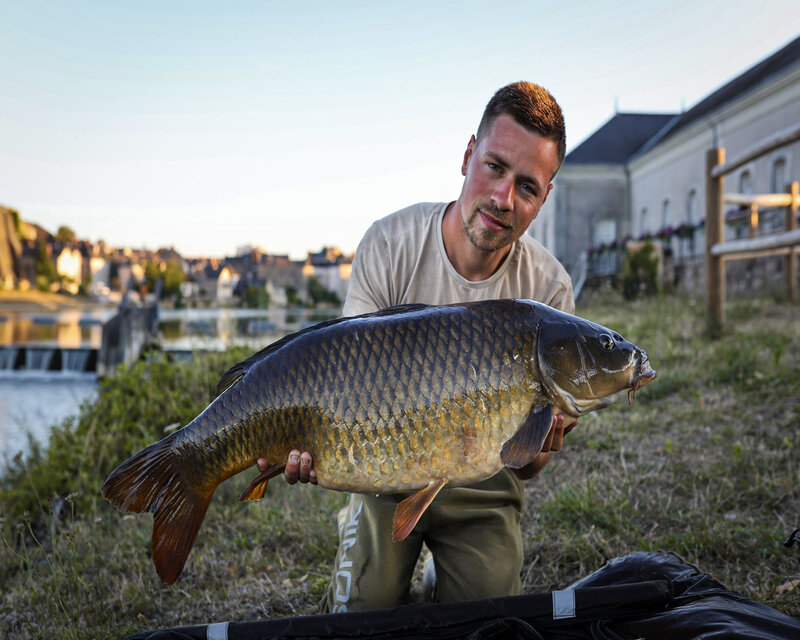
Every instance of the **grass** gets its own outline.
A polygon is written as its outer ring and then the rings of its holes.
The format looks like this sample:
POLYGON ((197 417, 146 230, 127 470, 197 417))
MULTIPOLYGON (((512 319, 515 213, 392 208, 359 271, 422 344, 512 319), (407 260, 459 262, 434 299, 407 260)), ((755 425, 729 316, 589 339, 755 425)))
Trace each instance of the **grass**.
MULTIPOLYGON (((778 593, 777 588, 800 578, 797 554, 781 544, 800 523, 800 326, 798 307, 766 299, 730 302, 728 327, 718 340, 707 338, 702 302, 673 296, 624 304, 611 292, 582 300, 577 313, 611 327, 646 349, 660 377, 638 393, 632 407, 622 403, 583 418, 542 474, 528 483, 522 529, 525 543, 524 590, 532 592, 561 588, 601 566, 608 559, 637 550, 672 550, 736 591, 800 618, 800 587, 778 593)), ((0 482, 0 635, 24 638, 112 638, 147 629, 225 620, 248 620, 313 613, 329 578, 336 542, 336 512, 345 503, 343 494, 273 481, 263 503, 238 504, 235 498, 250 478, 236 477, 219 488, 183 575, 173 587, 160 586, 149 557, 151 517, 119 514, 99 496, 99 487, 110 469, 138 446, 158 438, 168 424, 185 423, 211 399, 216 374, 243 354, 234 352, 194 367, 156 360, 109 379, 97 403, 83 407, 80 419, 57 426, 48 448, 11 462, 0 482)))

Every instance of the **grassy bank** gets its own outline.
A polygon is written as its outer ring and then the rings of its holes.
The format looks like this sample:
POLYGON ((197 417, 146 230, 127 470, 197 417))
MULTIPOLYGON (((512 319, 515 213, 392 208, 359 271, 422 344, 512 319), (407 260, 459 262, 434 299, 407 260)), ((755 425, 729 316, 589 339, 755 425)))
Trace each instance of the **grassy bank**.
MULTIPOLYGON (((800 577, 797 555, 780 544, 800 522, 800 320, 797 307, 757 299, 730 304, 728 331, 717 341, 705 337, 702 302, 673 297, 624 305, 613 293, 583 301, 577 312, 613 328, 648 350, 660 378, 640 391, 632 407, 621 404, 584 418, 540 477, 530 482, 523 526, 525 545, 524 586, 528 592, 560 588, 600 566, 606 559, 636 550, 673 550, 734 590, 800 618, 800 587, 777 594, 776 588, 800 577)), ((231 352, 208 362, 184 365, 155 361, 108 380, 98 403, 84 407, 79 419, 55 429, 48 450, 14 462, 0 481, 0 636, 33 637, 110 638, 145 629, 224 620, 243 620, 313 613, 327 581, 335 548, 335 516, 344 499, 340 493, 273 482, 263 503, 238 504, 234 499, 250 478, 235 478, 219 488, 182 577, 173 587, 161 587, 148 556, 152 518, 119 514, 98 495, 106 474, 133 450, 162 436, 166 427, 187 422, 212 399, 217 374, 244 354, 231 352)))

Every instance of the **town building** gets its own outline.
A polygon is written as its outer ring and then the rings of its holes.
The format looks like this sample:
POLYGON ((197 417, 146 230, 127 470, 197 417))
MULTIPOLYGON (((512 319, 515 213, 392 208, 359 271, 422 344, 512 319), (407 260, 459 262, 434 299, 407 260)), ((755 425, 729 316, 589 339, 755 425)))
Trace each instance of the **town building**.
MULTIPOLYGON (((554 181, 555 188, 530 231, 574 273, 586 258, 596 274, 613 273, 619 269, 624 248, 628 242, 652 238, 663 252, 669 276, 677 284, 697 289, 703 281, 706 152, 715 147, 724 147, 728 158, 735 157, 762 140, 800 124, 800 36, 681 113, 618 113, 569 153, 554 181)), ((777 149, 740 168, 726 179, 726 192, 759 193, 786 192, 789 182, 800 179, 800 141, 777 149)), ((737 237, 748 231, 738 208, 729 206, 727 237, 737 237)), ((769 233, 782 226, 782 211, 762 211, 758 233, 769 233)))

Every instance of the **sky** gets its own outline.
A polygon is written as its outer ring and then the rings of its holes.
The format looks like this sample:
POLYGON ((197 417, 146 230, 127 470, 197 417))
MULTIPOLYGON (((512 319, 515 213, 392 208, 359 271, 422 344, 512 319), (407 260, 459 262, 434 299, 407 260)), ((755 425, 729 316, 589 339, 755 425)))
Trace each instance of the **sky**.
POLYGON ((415 202, 455 200, 460 193, 463 152, 492 93, 509 82, 526 79, 547 87, 563 107, 570 150, 618 112, 680 112, 800 35, 795 0, 683 0, 599 2, 565 1, 296 1, 172 1, 0 0, 0 203, 54 233, 61 224, 71 227, 81 239, 137 248, 173 247, 186 257, 234 255, 240 246, 253 245, 297 259, 331 245, 351 253, 372 221, 415 202))

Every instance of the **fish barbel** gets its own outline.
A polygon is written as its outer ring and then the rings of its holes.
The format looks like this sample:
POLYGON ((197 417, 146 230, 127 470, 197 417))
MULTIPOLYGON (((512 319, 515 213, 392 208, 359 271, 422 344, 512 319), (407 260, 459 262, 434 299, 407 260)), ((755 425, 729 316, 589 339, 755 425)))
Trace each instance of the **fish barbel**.
POLYGON ((397 506, 393 534, 395 541, 406 537, 444 484, 464 485, 490 477, 506 466, 519 469, 532 461, 541 449, 556 413, 572 419, 609 404, 656 377, 645 352, 609 329, 530 300, 494 300, 442 306, 411 305, 325 322, 283 338, 228 370, 220 379, 217 398, 188 425, 134 455, 110 474, 101 492, 120 511, 154 512, 151 553, 162 583, 171 584, 180 576, 214 491, 221 482, 266 458, 271 466, 251 482, 239 500, 262 499, 269 479, 283 472, 290 449, 311 452, 319 486, 331 489, 372 494, 416 492, 397 506))

